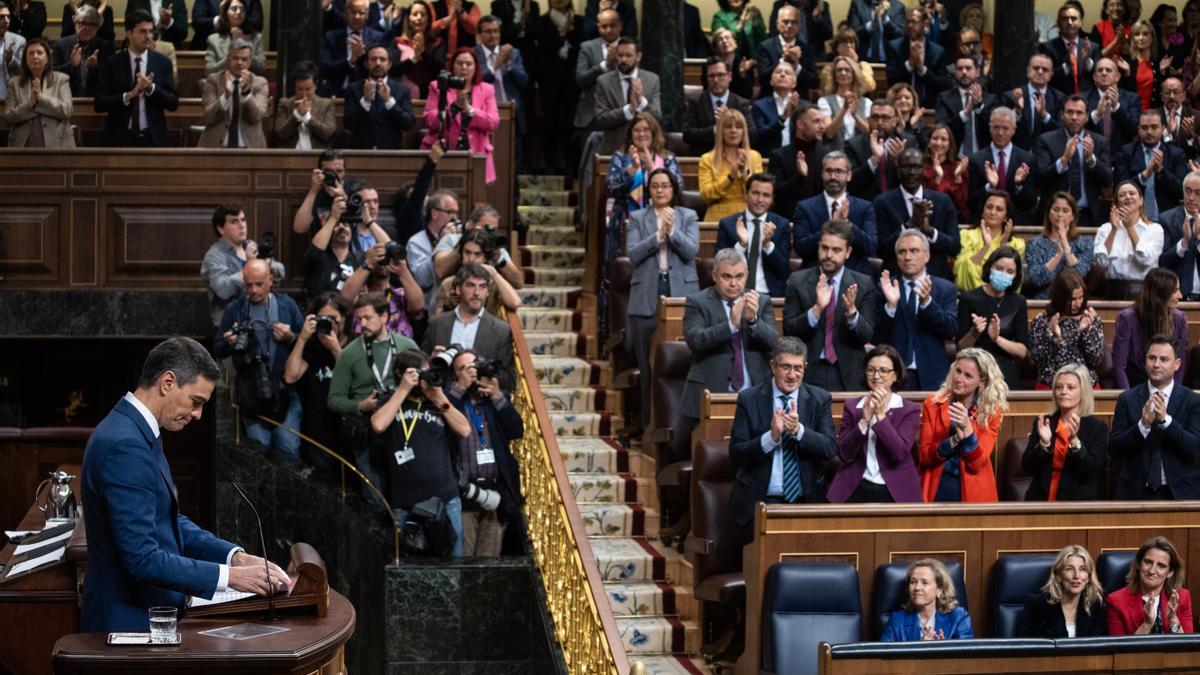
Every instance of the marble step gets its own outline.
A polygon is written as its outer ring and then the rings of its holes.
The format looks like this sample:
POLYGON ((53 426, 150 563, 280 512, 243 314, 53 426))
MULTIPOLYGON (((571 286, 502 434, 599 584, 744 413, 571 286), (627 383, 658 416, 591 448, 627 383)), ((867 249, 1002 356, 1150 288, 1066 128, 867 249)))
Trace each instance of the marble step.
POLYGON ((606 436, 612 434, 615 430, 623 428, 624 424, 622 417, 606 412, 551 412, 550 417, 551 423, 556 434, 560 438, 569 437, 589 437, 606 436))
POLYGON ((638 582, 636 583, 611 583, 604 586, 614 616, 618 617, 672 615, 678 615, 677 604, 677 589, 667 584, 659 583, 638 582))
POLYGON ((608 439, 594 438, 557 438, 557 442, 566 470, 570 473, 611 476, 630 472, 630 454, 617 443, 608 439))
POLYGON ((523 306, 531 308, 558 309, 571 309, 575 307, 579 300, 582 290, 580 286, 527 286, 519 291, 523 306))
POLYGON ((582 285, 585 273, 584 267, 523 267, 525 284, 540 286, 566 285, 577 286, 582 285))
POLYGON ((699 651, 701 638, 699 626, 695 622, 683 621, 673 617, 654 616, 656 617, 617 617, 616 623, 627 653, 631 656, 639 654, 694 654, 699 651))
POLYGON ((656 537, 658 533, 658 513, 636 504, 610 504, 581 503, 577 506, 588 538, 605 537, 656 537))
POLYGON ((664 655, 638 655, 630 659, 630 663, 640 662, 644 666, 646 675, 711 675, 712 671, 709 665, 701 659, 691 659, 686 656, 664 655))
POLYGON ((518 317, 521 321, 523 331, 527 333, 531 331, 577 331, 582 330, 583 318, 581 314, 572 309, 547 309, 524 306, 518 310, 518 317))
POLYGON ((532 360, 539 382, 544 385, 555 386, 576 385, 609 386, 612 380, 610 367, 606 362, 590 361, 576 357, 554 356, 533 356, 532 360))
POLYGON ((589 340, 587 335, 580 332, 529 331, 525 335, 531 355, 546 356, 573 356, 585 358, 596 355, 595 340, 589 340))
POLYGON ((606 582, 645 582, 666 580, 666 558, 647 539, 637 538, 597 538, 589 540, 602 579, 606 582))
POLYGON ((571 473, 567 476, 577 503, 638 503, 647 508, 656 508, 657 489, 652 480, 625 475, 582 473, 571 473))
POLYGON ((575 227, 578 220, 578 208, 569 206, 518 206, 518 211, 522 219, 531 229, 544 226, 559 227, 575 227))
POLYGON ((521 266, 538 267, 582 268, 585 266, 586 249, 582 247, 528 245, 520 247, 521 266))
POLYGON ((584 245, 586 235, 572 226, 541 226, 525 231, 523 244, 566 246, 579 246, 584 245))
POLYGON ((517 178, 518 184, 522 190, 550 190, 555 191, 567 189, 567 184, 566 177, 561 175, 549 175, 519 174, 517 178))
POLYGON ((522 188, 518 206, 572 206, 572 202, 573 192, 565 190, 535 189, 526 189, 522 188))

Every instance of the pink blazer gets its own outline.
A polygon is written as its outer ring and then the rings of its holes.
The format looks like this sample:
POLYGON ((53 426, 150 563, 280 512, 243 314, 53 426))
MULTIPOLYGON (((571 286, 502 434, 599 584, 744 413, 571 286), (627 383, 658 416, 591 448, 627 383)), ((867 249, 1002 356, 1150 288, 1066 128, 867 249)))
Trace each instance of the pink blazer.
MULTIPOLYGON (((486 183, 493 183, 496 179, 493 157, 493 145, 489 134, 499 127, 499 113, 492 85, 481 81, 472 88, 472 106, 475 112, 469 123, 468 130, 468 141, 472 153, 486 155, 486 183)), ((440 97, 437 82, 430 82, 424 114, 427 131, 421 143, 421 149, 429 149, 439 139, 437 102, 440 97)), ((459 118, 455 117, 450 121, 449 134, 451 147, 445 149, 452 150, 460 134, 459 118)), ((447 98, 448 104, 456 100, 458 91, 450 91, 447 98)))

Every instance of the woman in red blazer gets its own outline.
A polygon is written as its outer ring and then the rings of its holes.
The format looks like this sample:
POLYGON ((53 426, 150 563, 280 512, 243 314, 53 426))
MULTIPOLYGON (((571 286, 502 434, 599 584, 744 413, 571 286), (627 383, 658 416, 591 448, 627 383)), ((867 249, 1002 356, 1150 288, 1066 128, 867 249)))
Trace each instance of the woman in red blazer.
POLYGON ((1007 397, 1008 387, 994 358, 987 352, 978 348, 967 348, 958 353, 942 386, 925 400, 922 410, 919 450, 919 458, 923 498, 927 502, 992 502, 999 501, 991 459, 1003 414, 1008 408, 1007 397))
POLYGON ((1115 636, 1194 632, 1189 591, 1184 588, 1184 564, 1176 548, 1167 538, 1159 536, 1149 539, 1140 547, 1130 567, 1127 577, 1127 586, 1107 595, 1107 618, 1109 634, 1115 636))
POLYGON ((438 81, 430 82, 424 114, 427 131, 420 148, 429 150, 439 138, 449 139, 444 145, 446 150, 469 150, 474 154, 486 156, 485 182, 489 184, 495 182, 496 176, 493 158, 493 145, 490 134, 499 128, 499 114, 493 86, 482 81, 482 73, 475 50, 469 47, 461 47, 453 54, 446 68, 455 76, 465 80, 466 86, 460 90, 452 89, 448 91, 446 104, 448 108, 448 131, 445 135, 441 131, 442 112, 438 107, 440 92, 438 81), (463 133, 464 124, 466 128, 465 139, 463 133))

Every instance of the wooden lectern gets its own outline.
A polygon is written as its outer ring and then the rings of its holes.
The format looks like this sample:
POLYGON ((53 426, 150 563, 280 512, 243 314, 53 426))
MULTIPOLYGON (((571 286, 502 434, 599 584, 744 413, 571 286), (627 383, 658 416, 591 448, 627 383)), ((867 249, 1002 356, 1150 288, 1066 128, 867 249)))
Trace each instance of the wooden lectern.
POLYGON ((170 673, 174 675, 204 674, 339 675, 345 672, 344 649, 355 628, 355 610, 346 598, 328 587, 324 566, 313 548, 298 542, 292 548, 288 573, 298 578, 292 594, 276 597, 276 609, 281 621, 271 625, 289 629, 283 632, 244 640, 214 637, 200 632, 242 623, 264 624, 267 600, 257 597, 208 606, 186 613, 178 625, 182 644, 171 646, 162 645, 109 646, 106 633, 74 634, 64 636, 55 644, 52 655, 54 672, 60 675, 124 673, 170 673))

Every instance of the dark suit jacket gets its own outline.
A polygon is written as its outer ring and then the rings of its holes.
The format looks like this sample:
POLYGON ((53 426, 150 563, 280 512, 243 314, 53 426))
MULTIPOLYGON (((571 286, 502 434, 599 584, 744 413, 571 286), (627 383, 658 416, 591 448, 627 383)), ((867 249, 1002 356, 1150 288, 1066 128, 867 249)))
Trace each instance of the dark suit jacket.
POLYGON ((1143 383, 1125 391, 1119 396, 1110 434, 1109 453, 1114 459, 1123 460, 1114 499, 1140 499, 1144 492, 1152 448, 1159 447, 1168 485, 1176 499, 1185 500, 1200 498, 1200 469, 1196 466, 1200 455, 1200 396, 1187 387, 1175 384, 1167 405, 1167 413, 1173 419, 1169 426, 1153 425, 1148 437, 1143 437, 1138 427, 1142 409, 1149 397, 1149 383, 1143 383))
MULTIPOLYGON (((623 90, 620 71, 615 69, 605 73, 597 78, 595 86, 595 114, 592 127, 604 133, 596 152, 600 154, 608 154, 625 149, 626 131, 629 125, 625 118, 623 109, 627 102, 623 90)), ((662 121, 662 115, 660 81, 657 75, 640 67, 637 72, 643 86, 643 95, 648 104, 644 110, 662 121)))
POLYGON ((83 51, 80 66, 72 66, 70 56, 78 41, 78 35, 70 35, 55 42, 53 48, 53 61, 55 69, 68 75, 73 97, 94 97, 102 65, 115 51, 113 42, 97 36, 83 51), (98 50, 98 60, 96 66, 89 69, 85 80, 83 62, 93 50, 98 50))
MULTIPOLYGON (((1171 144, 1180 149, 1184 152, 1188 159, 1195 159, 1200 151, 1200 145, 1197 141, 1195 132, 1191 137, 1185 139, 1181 136, 1177 134, 1171 139, 1171 144)), ((1200 119, 1200 115, 1197 115, 1197 110, 1191 106, 1185 101, 1180 109, 1181 119, 1185 119, 1189 117, 1200 119)), ((1164 115, 1168 114, 1164 108, 1164 115)))
MULTIPOLYGON (((515 381, 515 374, 512 335, 507 323, 484 311, 480 318, 481 323, 477 331, 474 343, 471 347, 478 355, 501 364, 501 370, 498 377, 501 387, 507 391, 512 391, 515 381)), ((422 344, 422 350, 429 355, 435 346, 449 347, 456 314, 452 310, 435 315, 430 319, 422 344)))
MULTIPOLYGON (((1066 42, 1060 37, 1043 42, 1038 45, 1038 51, 1051 57, 1054 71, 1050 82, 1050 86, 1062 92, 1069 93, 1075 93, 1075 79, 1071 71, 1070 59, 1066 42)), ((1081 55, 1083 58, 1078 59, 1079 72, 1078 77, 1078 82, 1080 93, 1084 93, 1094 88, 1093 77, 1095 63, 1101 56, 1101 46, 1093 41, 1089 41, 1090 53, 1081 55)), ((1083 36, 1082 31, 1079 37, 1081 49, 1083 45, 1082 40, 1083 36)))
POLYGON ((597 37, 581 43, 575 62, 575 83, 580 93, 574 119, 574 126, 579 129, 591 129, 595 116, 595 92, 597 79, 606 72, 606 60, 607 48, 605 43, 601 38, 597 37))
MULTIPOLYGON (((824 191, 814 196, 797 203, 792 219, 794 247, 797 254, 803 258, 803 268, 815 267, 818 262, 818 249, 821 226, 831 218, 824 191)), ((850 269, 869 276, 871 272, 869 257, 875 254, 877 243, 877 228, 875 210, 870 201, 844 193, 841 198, 851 200, 848 215, 854 230, 853 250, 845 265, 850 269)))
MULTIPOLYGON (((1068 637, 1065 620, 1060 603, 1050 603, 1046 595, 1040 591, 1031 595, 1026 602, 1018 623, 1018 637, 1034 638, 1059 639, 1068 637)), ((1088 608, 1078 607, 1076 614, 1076 637, 1091 637, 1107 635, 1106 613, 1102 600, 1098 600, 1088 608)))
POLYGON ((831 395, 824 390, 802 383, 797 391, 797 414, 804 429, 803 438, 798 441, 792 435, 784 435, 779 446, 770 452, 762 452, 761 436, 769 431, 774 410, 773 379, 738 394, 736 411, 731 430, 729 448, 730 459, 737 472, 729 499, 729 516, 740 526, 749 525, 753 520, 757 503, 763 500, 769 490, 774 452, 795 452, 799 456, 803 491, 802 499, 807 502, 820 502, 825 498, 823 463, 834 458, 836 453, 835 433, 831 413, 831 395))
POLYGON ((492 0, 491 5, 491 14, 501 20, 501 44, 518 44, 529 41, 532 31, 532 27, 541 15, 541 10, 537 2, 530 2, 528 14, 522 17, 522 21, 525 31, 525 39, 520 36, 522 26, 515 22, 513 2, 509 0, 492 0))
POLYGON ((348 29, 342 28, 325 33, 320 60, 320 95, 330 97, 343 97, 346 91, 344 82, 348 77, 351 83, 366 77, 365 56, 370 47, 384 42, 385 38, 384 34, 368 26, 362 30, 362 36, 365 47, 363 56, 351 64, 348 60, 346 42, 348 35, 348 29))
MULTIPOLYGON (((872 340, 880 306, 880 294, 870 276, 845 267, 835 299, 833 342, 838 357, 836 365, 844 384, 851 389, 857 389, 865 363, 865 344, 872 340), (853 328, 849 325, 841 297, 853 283, 858 287, 856 303, 858 319, 853 328)), ((798 337, 806 342, 809 361, 814 362, 819 358, 824 346, 826 326, 824 315, 820 316, 815 327, 809 324, 808 312, 816 303, 816 287, 821 271, 819 267, 811 267, 793 273, 788 280, 784 311, 784 334, 798 337)))
MULTIPOLYGON (((844 149, 850 161, 853 174, 848 188, 851 194, 870 201, 880 194, 880 181, 877 169, 872 169, 869 162, 872 156, 869 134, 860 134, 845 143, 844 149)), ((898 158, 888 155, 886 167, 888 190, 899 185, 896 169, 898 158)), ((920 148, 918 141, 914 136, 906 132, 901 132, 896 135, 906 140, 905 148, 920 148)))
MULTIPOLYGON (((513 102, 517 119, 517 132, 522 137, 527 131, 527 124, 526 113, 523 98, 529 86, 529 76, 521 53, 519 49, 514 48, 511 53, 510 62, 506 67, 501 68, 501 74, 502 84, 507 100, 513 102)), ((475 49, 477 58, 481 68, 483 81, 492 84, 494 88, 498 87, 495 76, 486 66, 486 59, 483 46, 476 44, 475 49)))
MULTIPOLYGON (((1025 150, 1031 151, 1039 136, 1061 126, 1061 112, 1065 95, 1060 91, 1048 86, 1045 91, 1045 116, 1037 116, 1033 95, 1033 89, 1027 81, 1023 86, 1023 105, 1017 117, 1016 128, 1012 143, 1025 150)), ((1000 104, 1016 111, 1015 100, 1010 91, 1004 93, 1000 104)))
MULTIPOLYGON (((874 0, 852 0, 847 18, 849 27, 858 34, 859 47, 858 52, 862 58, 870 61, 876 58, 874 52, 878 27, 874 20, 874 0)), ((889 6, 886 17, 887 21, 883 25, 883 46, 884 54, 879 55, 878 61, 885 61, 887 57, 887 45, 894 39, 904 37, 906 33, 906 16, 904 3, 894 2, 889 6)))
MULTIPOLYGON (((957 256, 961 248, 955 203, 946 194, 924 187, 922 195, 934 205, 929 224, 938 232, 936 241, 930 242, 930 259, 928 267, 931 274, 950 280, 954 278, 947 256, 957 256)), ((876 197, 873 201, 877 224, 878 238, 877 255, 895 279, 898 272, 895 253, 895 246, 901 231, 907 228, 909 219, 908 209, 902 190, 898 187, 876 197)))
MULTIPOLYGON (((172 23, 168 28, 160 32, 160 39, 170 42, 178 49, 182 49, 188 33, 188 12, 186 0, 164 0, 163 4, 165 7, 169 3, 172 10, 172 23)), ((139 9, 151 13, 150 0, 128 0, 126 7, 126 19, 134 11, 139 9)), ((151 14, 156 26, 159 20, 157 15, 151 14)))
MULTIPOLYGON (((1181 239, 1184 220, 1187 216, 1185 208, 1181 205, 1170 210, 1160 214, 1159 221, 1164 231, 1164 247, 1159 259, 1159 265, 1170 269, 1176 272, 1180 279, 1180 290, 1185 295, 1200 291, 1194 287, 1194 273, 1197 262, 1197 240, 1193 239, 1191 244, 1185 251, 1183 257, 1178 254, 1177 246, 1181 239)), ((1199 216, 1196 224, 1200 224, 1199 216)))
POLYGON ((712 52, 711 45, 702 27, 701 20, 698 8, 691 3, 683 2, 684 22, 684 50, 686 58, 701 59, 707 58, 712 52))
MULTIPOLYGON (((682 131, 683 137, 693 155, 698 156, 712 150, 715 142, 714 133, 715 120, 712 95, 706 89, 697 100, 688 100, 684 109, 682 131)), ((741 112, 746 120, 748 133, 752 143, 757 140, 756 119, 752 112, 751 102, 729 91, 726 95, 726 106, 741 112)))
MULTIPOLYGON (((1041 222, 1035 219, 1038 198, 1037 183, 1037 167, 1034 155, 1018 146, 1013 142, 1006 150, 1006 187, 1012 198, 1015 209, 1013 219, 1016 224, 1035 224, 1041 222), (1028 164, 1029 172, 1024 182, 1019 184, 1016 181, 1016 173, 1022 163, 1028 164)), ((971 222, 978 222, 982 216, 982 207, 988 192, 985 162, 994 162, 990 143, 970 156, 968 167, 968 203, 971 207, 970 214, 971 222)))
MULTIPOLYGON (((905 610, 898 610, 893 613, 880 638, 880 642, 897 642, 920 641, 921 635, 920 618, 916 612, 905 610)), ((961 605, 948 612, 935 612, 934 631, 942 632, 947 640, 969 639, 974 637, 970 615, 961 605)))
POLYGON ((778 13, 781 8, 786 5, 797 7, 808 5, 806 9, 802 9, 800 13, 800 25, 797 38, 816 51, 817 55, 824 57, 824 45, 833 35, 833 26, 828 3, 823 6, 823 10, 817 18, 813 17, 811 3, 807 3, 796 0, 775 0, 772 6, 771 12, 766 25, 770 33, 775 33, 778 13))
MULTIPOLYGON (((193 38, 189 47, 193 50, 205 51, 208 36, 214 33, 213 19, 219 15, 220 0, 193 0, 191 19, 191 26, 193 30, 193 38)), ((262 33, 264 25, 262 0, 245 0, 246 16, 243 26, 247 32, 262 33)), ((372 10, 379 6, 375 3, 371 3, 372 10)))
POLYGON ((913 85, 922 105, 926 107, 933 107, 940 93, 949 87, 944 61, 945 51, 939 44, 925 39, 925 53, 924 57, 925 73, 910 72, 907 66, 909 56, 910 44, 907 36, 890 41, 888 45, 887 78, 889 83, 907 82, 913 85))
POLYGON ((809 173, 807 177, 801 176, 796 167, 796 158, 799 148, 795 139, 789 144, 773 150, 769 156, 769 166, 775 178, 775 195, 772 212, 789 219, 794 212, 797 202, 821 192, 822 186, 821 174, 823 157, 829 152, 841 149, 842 143, 840 137, 829 142, 817 141, 811 151, 806 151, 805 157, 809 173))
MULTIPOLYGON (((1112 115, 1113 120, 1111 137, 1107 137, 1108 145, 1113 148, 1119 148, 1138 139, 1138 127, 1141 111, 1141 99, 1136 93, 1119 88, 1119 107, 1112 115)), ((1086 128, 1090 131, 1103 135, 1102 122, 1098 122, 1093 119, 1093 112, 1096 112, 1099 100, 1099 90, 1093 89, 1085 94, 1088 113, 1086 128)))
MULTIPOLYGON (((964 144, 966 124, 962 118, 963 103, 957 84, 951 80, 947 89, 937 97, 935 112, 937 122, 946 124, 951 130, 957 147, 962 148, 964 144)), ((975 136, 977 147, 982 148, 991 143, 989 124, 991 111, 997 105, 995 95, 984 91, 980 104, 973 111, 975 136)))
MULTIPOLYGON (((883 417, 872 428, 876 438, 876 456, 889 493, 896 503, 923 501, 920 483, 913 456, 919 433, 921 407, 918 403, 901 399, 901 407, 887 410, 883 417)), ((831 503, 844 503, 859 486, 866 468, 868 436, 859 429, 863 414, 861 406, 862 397, 847 401, 844 407, 838 441, 838 457, 840 466, 828 489, 828 498, 831 503)))
POLYGON ((11 9, 11 22, 8 29, 28 40, 36 39, 43 36, 47 22, 47 10, 44 0, 31 0, 24 11, 19 10, 18 3, 6 3, 11 9))
POLYGON ((364 110, 361 104, 365 80, 354 82, 349 86, 344 104, 344 125, 351 135, 350 147, 361 149, 398 149, 402 147, 403 133, 413 127, 415 120, 413 115, 409 88, 388 77, 387 83, 396 102, 390 110, 386 109, 383 102, 376 96, 370 111, 364 110))
MULTIPOLYGON (((701 392, 706 389, 714 393, 729 392, 733 353, 732 342, 734 338, 722 299, 714 286, 687 296, 683 323, 684 337, 691 352, 691 363, 682 395, 684 414, 699 419, 701 392)), ((743 358, 751 379, 747 386, 758 385, 771 380, 771 373, 769 364, 770 354, 778 338, 773 311, 769 298, 760 296, 758 319, 753 326, 742 322, 743 358)))
MULTIPOLYGON (((617 5, 617 10, 622 22, 621 36, 638 37, 638 29, 636 9, 633 0, 618 0, 617 5)), ((587 0, 584 13, 583 27, 585 40, 599 37, 598 24, 599 0, 587 0)))
POLYGON ((764 96, 754 101, 752 105, 752 121, 748 121, 748 126, 753 125, 755 132, 751 138, 753 147, 762 154, 769 154, 782 145, 783 138, 782 133, 790 120, 779 115, 775 103, 773 89, 767 88, 764 96))
MULTIPOLYGON (((498 408, 494 403, 475 400, 473 404, 482 415, 495 456, 496 467, 500 477, 498 484, 504 498, 501 513, 513 514, 520 511, 517 507, 524 501, 521 492, 519 466, 509 447, 511 441, 522 439, 524 432, 524 423, 515 407, 509 402, 498 408)), ((466 404, 468 400, 468 395, 457 396, 447 387, 446 392, 449 402, 457 408, 464 416, 468 416, 466 404)))
MULTIPOLYGON (((775 244, 771 254, 761 253, 762 264, 768 289, 771 297, 783 297, 787 280, 790 273, 789 262, 792 238, 790 222, 774 213, 769 212, 763 216, 765 220, 775 224, 776 228, 774 235, 770 241, 775 244)), ((736 228, 738 217, 744 217, 742 213, 728 215, 719 221, 716 246, 717 251, 726 248, 732 248, 739 244, 736 228)), ((752 223, 746 222, 747 230, 752 232, 752 223)), ((749 253, 747 248, 743 255, 749 253)))
MULTIPOLYGON (((781 60, 783 49, 778 34, 773 34, 757 46, 757 59, 759 74, 760 92, 771 92, 770 78, 776 64, 781 60)), ((797 39, 797 43, 801 48, 800 67, 796 77, 796 90, 802 98, 807 98, 809 90, 818 88, 820 84, 819 73, 816 66, 815 51, 821 48, 807 45, 797 39)))
MULTIPOLYGON (((133 75, 128 51, 122 50, 105 61, 102 67, 94 101, 96 111, 108 114, 105 126, 105 142, 111 146, 119 147, 133 144, 129 142, 130 107, 123 102, 123 95, 134 88, 133 75)), ((175 111, 178 105, 173 72, 170 61, 159 53, 149 50, 145 54, 146 62, 144 68, 145 73, 154 75, 154 92, 142 98, 147 120, 147 130, 156 147, 166 147, 171 144, 167 131, 164 110, 175 111)))
MULTIPOLYGON (((1096 416, 1081 417, 1078 435, 1082 448, 1077 452, 1068 451, 1062 471, 1056 497, 1057 501, 1099 499, 1098 472, 1103 463, 1107 451, 1108 427, 1096 416)), ((1037 429, 1037 417, 1033 422, 1027 445, 1022 456, 1022 469, 1033 479, 1025 496, 1026 501, 1044 501, 1048 499, 1054 457, 1053 438, 1049 450, 1042 450, 1037 429)), ((1057 429, 1061 416, 1057 410, 1048 418, 1052 434, 1057 429)))
POLYGON ((915 353, 920 391, 935 391, 944 380, 949 368, 949 360, 946 354, 945 341, 956 339, 958 330, 957 315, 958 292, 953 282, 931 275, 933 286, 929 305, 919 309, 914 317, 910 304, 905 301, 905 281, 900 278, 901 296, 894 317, 888 316, 886 306, 882 306, 879 315, 879 329, 876 335, 876 341, 893 345, 905 360, 910 354, 915 353))
POLYGON ((86 445, 81 475, 81 496, 87 505, 84 515, 87 538, 87 575, 83 590, 81 629, 91 632, 148 630, 147 610, 151 606, 184 607, 187 594, 211 599, 218 582, 219 564, 224 564, 234 545, 202 530, 179 511, 177 491, 161 445, 136 407, 122 399, 95 429, 86 445))
MULTIPOLYGON (((1065 151, 1068 135, 1065 127, 1044 134, 1038 138, 1034 151, 1036 179, 1041 188, 1042 194, 1040 210, 1044 212, 1053 193, 1059 191, 1070 192, 1070 169, 1059 174, 1055 164, 1065 151)), ((1113 185, 1112 161, 1109 142, 1100 134, 1084 130, 1093 139, 1095 161, 1090 167, 1085 164, 1083 169, 1085 178, 1084 186, 1093 223, 1103 223, 1109 221, 1102 190, 1113 185)))
MULTIPOLYGON (((1181 204, 1183 194, 1183 181, 1189 171, 1186 157, 1183 151, 1177 146, 1160 142, 1159 146, 1163 152, 1163 169, 1154 175, 1154 189, 1160 215, 1181 204)), ((1119 184, 1126 180, 1134 180, 1145 190, 1145 184, 1140 175, 1146 166, 1144 147, 1139 140, 1120 148, 1114 160, 1114 184, 1119 184)))

